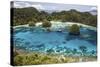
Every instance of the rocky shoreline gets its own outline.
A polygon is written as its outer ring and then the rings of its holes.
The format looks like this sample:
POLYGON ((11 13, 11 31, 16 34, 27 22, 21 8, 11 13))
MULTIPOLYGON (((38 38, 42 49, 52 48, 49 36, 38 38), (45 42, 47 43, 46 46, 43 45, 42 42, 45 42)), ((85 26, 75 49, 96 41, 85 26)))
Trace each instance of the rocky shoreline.
MULTIPOLYGON (((52 25, 50 28, 51 29, 55 29, 64 28, 68 26, 71 26, 72 24, 76 24, 80 26, 80 27, 84 27, 89 29, 92 30, 97 31, 97 28, 92 26, 87 25, 79 23, 71 22, 66 22, 62 23, 64 22, 55 21, 51 21, 52 25)), ((12 27, 15 28, 13 29, 20 27, 29 27, 29 25, 27 24, 23 25, 20 25, 12 27)), ((37 23, 35 24, 36 26, 37 27, 42 25, 42 22, 37 23)))

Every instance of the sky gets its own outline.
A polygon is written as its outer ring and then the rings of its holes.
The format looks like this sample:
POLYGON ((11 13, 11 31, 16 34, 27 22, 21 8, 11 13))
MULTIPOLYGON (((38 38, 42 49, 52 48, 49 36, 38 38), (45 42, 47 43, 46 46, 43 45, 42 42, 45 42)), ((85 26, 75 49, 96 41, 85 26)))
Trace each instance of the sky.
POLYGON ((71 9, 76 9, 76 10, 81 12, 92 11, 97 11, 97 7, 96 6, 88 5, 80 5, 68 4, 64 4, 50 3, 36 2, 20 1, 14 1, 14 7, 17 8, 31 7, 34 7, 39 10, 45 10, 56 11, 60 11, 64 10, 67 11, 71 9))

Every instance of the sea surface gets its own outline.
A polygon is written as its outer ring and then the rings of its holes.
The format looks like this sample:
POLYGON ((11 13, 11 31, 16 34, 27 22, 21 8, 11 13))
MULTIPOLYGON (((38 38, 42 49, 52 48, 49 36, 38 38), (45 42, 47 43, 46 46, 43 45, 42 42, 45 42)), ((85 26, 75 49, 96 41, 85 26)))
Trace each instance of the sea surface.
POLYGON ((48 53, 52 53, 65 54, 65 56, 68 52, 68 51, 73 53, 74 52, 76 51, 78 54, 78 52, 80 53, 83 51, 79 48, 82 46, 86 47, 86 48, 82 50, 84 51, 85 49, 85 53, 90 55, 91 54, 93 53, 94 54, 96 55, 97 49, 97 32, 93 30, 87 29, 89 28, 81 27, 80 30, 80 35, 78 36, 73 35, 69 35, 69 33, 67 29, 62 29, 62 31, 48 31, 40 27, 19 27, 15 29, 14 28, 13 35, 13 44, 16 49, 22 49, 26 51, 32 52, 33 51, 48 53), (94 50, 94 53, 93 52, 94 50))

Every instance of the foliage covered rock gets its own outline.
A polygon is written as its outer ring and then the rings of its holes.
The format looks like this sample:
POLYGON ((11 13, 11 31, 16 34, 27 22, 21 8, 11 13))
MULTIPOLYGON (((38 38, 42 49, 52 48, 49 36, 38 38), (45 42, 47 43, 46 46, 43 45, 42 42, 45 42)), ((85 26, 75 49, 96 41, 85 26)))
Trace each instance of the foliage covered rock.
POLYGON ((80 28, 77 24, 73 24, 69 29, 69 34, 72 35, 79 35, 80 33, 80 28))

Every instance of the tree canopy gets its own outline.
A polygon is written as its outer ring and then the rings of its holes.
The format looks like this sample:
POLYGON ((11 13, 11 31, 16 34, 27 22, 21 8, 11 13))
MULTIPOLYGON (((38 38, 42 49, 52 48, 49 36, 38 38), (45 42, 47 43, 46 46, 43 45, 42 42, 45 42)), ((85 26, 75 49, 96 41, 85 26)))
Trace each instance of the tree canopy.
POLYGON ((73 9, 68 11, 64 11, 56 12, 49 13, 44 11, 40 11, 33 7, 28 7, 24 8, 11 8, 11 11, 13 15, 12 17, 13 17, 12 21, 13 19, 13 25, 16 26, 14 25, 19 25, 28 24, 29 21, 32 21, 36 23, 37 22, 43 21, 46 20, 50 21, 53 20, 61 20, 63 22, 68 22, 66 21, 71 22, 76 22, 85 24, 95 26, 96 28, 97 24, 97 15, 93 15, 88 12, 80 12, 73 9))
POLYGON ((42 24, 43 27, 51 27, 51 23, 49 21, 45 20, 44 20, 42 24))
POLYGON ((69 34, 78 35, 80 34, 80 28, 77 24, 73 24, 69 29, 69 34))

